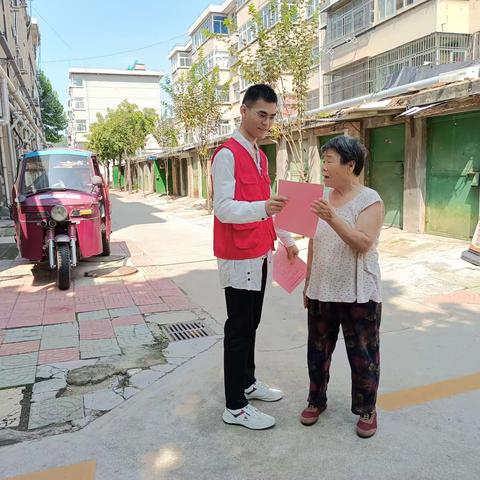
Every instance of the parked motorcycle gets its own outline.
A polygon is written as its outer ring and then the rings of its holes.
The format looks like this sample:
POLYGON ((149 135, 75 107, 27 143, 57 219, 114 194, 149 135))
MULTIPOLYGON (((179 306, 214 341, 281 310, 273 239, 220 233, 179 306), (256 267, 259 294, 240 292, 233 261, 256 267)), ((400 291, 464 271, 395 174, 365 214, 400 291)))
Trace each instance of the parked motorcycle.
POLYGON ((14 201, 11 207, 11 216, 15 222, 16 240, 21 256, 36 262, 48 259, 50 268, 57 270, 57 284, 59 289, 64 290, 70 288, 72 267, 76 267, 80 259, 100 255, 110 255, 110 244, 111 224, 108 188, 104 181, 95 155, 88 151, 64 149, 51 149, 29 152, 20 159, 17 178, 12 194, 14 201))

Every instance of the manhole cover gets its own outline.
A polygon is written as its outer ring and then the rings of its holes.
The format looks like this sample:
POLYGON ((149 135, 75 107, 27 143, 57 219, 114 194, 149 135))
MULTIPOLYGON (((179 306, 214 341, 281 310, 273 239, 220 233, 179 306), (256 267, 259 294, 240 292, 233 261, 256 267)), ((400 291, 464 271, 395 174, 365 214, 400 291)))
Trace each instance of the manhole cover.
POLYGON ((214 334, 200 321, 194 321, 192 322, 187 322, 172 324, 166 324, 161 326, 162 332, 167 336, 170 341, 178 341, 199 338, 206 337, 214 334))
POLYGON ((137 273, 138 269, 134 267, 128 266, 120 266, 122 267, 103 268, 85 272, 85 277, 91 277, 95 278, 100 277, 118 277, 130 275, 137 273))

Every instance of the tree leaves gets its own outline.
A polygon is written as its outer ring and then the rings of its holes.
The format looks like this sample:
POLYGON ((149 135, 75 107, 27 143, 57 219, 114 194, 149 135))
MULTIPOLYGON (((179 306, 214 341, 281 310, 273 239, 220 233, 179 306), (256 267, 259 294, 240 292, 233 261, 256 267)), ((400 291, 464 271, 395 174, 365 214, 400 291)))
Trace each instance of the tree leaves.
POLYGON ((63 107, 58 97, 58 93, 54 91, 50 81, 42 71, 39 71, 40 92, 40 104, 41 116, 46 138, 48 142, 57 143, 62 139, 62 132, 67 126, 67 122, 63 107))

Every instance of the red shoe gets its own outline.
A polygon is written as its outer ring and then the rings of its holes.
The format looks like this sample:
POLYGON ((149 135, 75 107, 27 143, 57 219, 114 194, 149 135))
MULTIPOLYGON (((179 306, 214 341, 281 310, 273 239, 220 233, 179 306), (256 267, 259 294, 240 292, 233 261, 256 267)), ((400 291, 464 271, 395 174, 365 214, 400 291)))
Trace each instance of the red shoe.
POLYGON ((370 438, 376 433, 377 429, 377 415, 376 411, 370 412, 372 413, 361 415, 357 423, 356 431, 358 436, 362 438, 370 438))
POLYGON ((301 412, 300 418, 300 422, 306 426, 310 426, 316 423, 320 415, 327 407, 326 405, 320 407, 316 407, 310 404, 301 412))

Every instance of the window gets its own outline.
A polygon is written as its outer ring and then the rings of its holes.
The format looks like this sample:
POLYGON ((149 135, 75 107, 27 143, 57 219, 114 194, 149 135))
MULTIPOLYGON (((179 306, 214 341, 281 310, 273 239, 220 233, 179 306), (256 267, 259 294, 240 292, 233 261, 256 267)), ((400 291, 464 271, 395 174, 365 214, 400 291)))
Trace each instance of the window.
POLYGON ((87 131, 86 120, 77 120, 76 123, 76 131, 80 133, 82 132, 86 132, 87 131))
POLYGON ((215 94, 217 102, 224 103, 229 103, 230 99, 229 98, 229 90, 223 86, 218 86, 217 85, 215 94))
POLYGON ((394 15, 406 7, 416 2, 418 0, 378 0, 378 18, 381 19, 387 18, 394 15))
POLYGON ((319 6, 320 2, 320 0, 310 0, 307 2, 306 9, 306 17, 309 18, 313 16, 313 15, 317 10, 319 6))
POLYGON ((312 61, 312 67, 318 66, 320 62, 320 51, 318 43, 318 41, 314 41, 316 42, 312 45, 311 57, 312 61))
POLYGON ((319 95, 319 89, 315 89, 310 91, 309 91, 306 98, 305 107, 306 111, 314 110, 315 109, 319 107, 320 98, 319 95))
POLYGON ((227 17, 226 16, 214 15, 213 18, 213 32, 217 34, 222 34, 227 35, 228 33, 228 29, 224 22, 227 17))
POLYGON ((229 69, 229 63, 230 57, 228 52, 224 51, 214 50, 204 58, 203 65, 200 65, 199 71, 204 75, 212 71, 215 66, 217 66, 221 69, 229 69))
POLYGON ((185 52, 181 52, 178 54, 179 66, 182 67, 190 67, 191 65, 191 57, 189 53, 185 52))
POLYGON ((247 0, 237 0, 237 10, 247 2, 247 0))
POLYGON ((218 135, 221 136, 229 135, 231 133, 230 122, 227 120, 221 120, 218 129, 218 135))
MULTIPOLYGON (((340 42, 352 37, 373 25, 374 21, 374 0, 356 0, 333 12, 328 14, 327 23, 327 36, 326 43, 329 44, 340 42)), ((396 1, 394 0, 379 0, 382 1, 396 1)))
POLYGON ((233 96, 234 102, 239 102, 240 100, 240 84, 241 83, 237 82, 233 84, 233 96))
POLYGON ((82 87, 83 85, 83 79, 77 77, 73 77, 72 80, 72 85, 75 86, 82 87))
POLYGON ((273 3, 269 3, 259 11, 263 26, 268 29, 274 26, 278 22, 279 18, 279 10, 277 6, 273 3))
POLYGON ((239 28, 238 33, 238 48, 240 49, 244 47, 253 42, 256 38, 256 32, 254 22, 250 21, 239 28))
POLYGON ((193 53, 197 50, 209 39, 208 32, 217 34, 226 35, 228 34, 228 29, 225 25, 224 22, 227 16, 223 15, 211 15, 199 26, 195 32, 192 37, 192 43, 193 53))
POLYGON ((11 25, 13 37, 16 38, 17 36, 17 13, 15 10, 12 15, 12 25, 11 25))
POLYGON ((179 53, 175 55, 172 59, 171 63, 172 71, 174 71, 178 69, 179 68, 189 68, 191 65, 191 57, 189 53, 187 52, 179 52, 179 53))
POLYGON ((249 82, 242 77, 240 77, 240 92, 242 92, 246 90, 251 84, 252 86, 252 82, 249 82))
POLYGON ((72 107, 76 110, 85 110, 84 98, 78 97, 77 97, 73 99, 74 107, 72 107))

